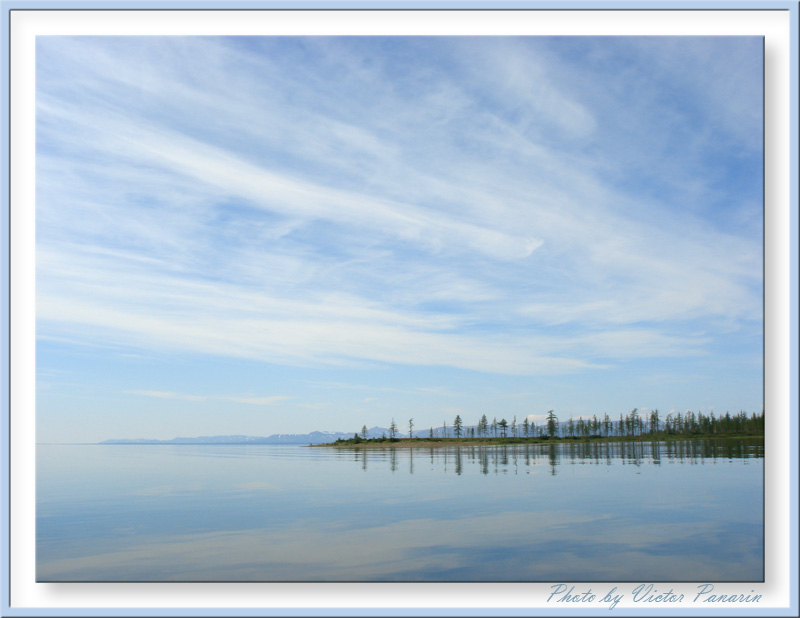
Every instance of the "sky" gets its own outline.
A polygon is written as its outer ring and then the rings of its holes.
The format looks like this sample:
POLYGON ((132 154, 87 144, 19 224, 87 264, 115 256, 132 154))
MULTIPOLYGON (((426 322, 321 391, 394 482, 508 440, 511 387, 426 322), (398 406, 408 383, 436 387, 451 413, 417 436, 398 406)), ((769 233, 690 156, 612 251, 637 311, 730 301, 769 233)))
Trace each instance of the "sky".
POLYGON ((642 411, 760 412, 763 408, 763 259, 762 38, 750 37, 68 37, 37 37, 36 86, 36 429, 39 442, 92 442, 108 439, 361 430, 361 426, 438 427, 459 415, 470 426, 481 417, 540 420, 552 408, 561 420, 642 411))

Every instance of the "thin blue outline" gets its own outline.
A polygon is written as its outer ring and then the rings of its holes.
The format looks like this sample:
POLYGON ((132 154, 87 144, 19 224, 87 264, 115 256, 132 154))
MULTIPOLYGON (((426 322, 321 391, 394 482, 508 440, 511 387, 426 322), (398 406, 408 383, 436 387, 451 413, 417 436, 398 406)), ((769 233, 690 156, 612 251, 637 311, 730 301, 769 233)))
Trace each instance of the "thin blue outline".
MULTIPOLYGON (((800 433, 800 406, 798 402, 798 381, 797 377, 800 373, 798 350, 800 346, 800 314, 798 309, 800 276, 800 197, 798 190, 800 165, 799 133, 800 129, 800 106, 798 99, 800 88, 800 45, 798 41, 798 31, 800 27, 797 1, 791 10, 790 31, 790 180, 790 342, 790 394, 789 429, 792 442, 790 450, 790 502, 791 516, 789 546, 791 550, 791 571, 794 576, 790 581, 798 582, 800 575, 798 568, 798 552, 800 528, 798 524, 798 471, 800 467, 800 456, 798 452, 798 433, 800 433)), ((798 607, 798 584, 793 587, 790 593, 790 605, 795 615, 800 615, 798 607)))
MULTIPOLYGON (((799 375, 800 315, 798 311, 800 276, 800 197, 798 191, 798 176, 800 172, 798 87, 800 79, 798 27, 800 5, 796 2, 726 1, 627 2, 581 1, 488 1, 484 0, 424 1, 301 1, 293 2, 233 1, 167 1, 117 2, 105 0, 94 2, 0 0, 0 23, 2 27, 2 120, 2 152, 0 156, 2 171, 2 189, 0 235, 0 251, 2 315, 0 372, 2 400, 0 407, 0 449, 3 473, 0 483, 0 521, 2 528, 0 560, 0 616, 18 617, 49 616, 244 616, 526 616, 556 613, 561 616, 608 616, 610 611, 602 606, 570 611, 553 605, 538 609, 483 608, 479 609, 451 608, 218 608, 15 608, 10 606, 10 503, 9 468, 10 446, 10 204, 9 184, 10 136, 9 63, 10 10, 100 10, 104 9, 167 10, 235 10, 240 9, 329 10, 366 9, 535 10, 784 10, 790 13, 790 203, 794 205, 790 210, 790 403, 789 428, 791 437, 789 482, 791 571, 789 581, 798 581, 798 461, 798 382, 794 379, 799 375)), ((730 607, 698 611, 701 616, 799 616, 798 589, 796 584, 790 591, 790 606, 782 612, 768 609, 730 607)), ((692 613, 692 609, 655 609, 635 608, 613 610, 613 615, 624 616, 672 616, 692 613)))

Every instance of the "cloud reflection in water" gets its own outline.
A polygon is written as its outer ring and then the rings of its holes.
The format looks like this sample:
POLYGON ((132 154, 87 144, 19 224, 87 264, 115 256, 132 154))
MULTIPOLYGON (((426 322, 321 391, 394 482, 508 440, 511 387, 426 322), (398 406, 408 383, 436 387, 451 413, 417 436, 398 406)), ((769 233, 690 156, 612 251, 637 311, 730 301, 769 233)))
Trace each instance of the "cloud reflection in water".
MULTIPOLYGON (((108 491, 78 503, 52 501, 41 491, 38 521, 37 576, 39 581, 629 581, 743 581, 763 578, 762 450, 723 450, 719 445, 686 442, 670 444, 580 445, 407 450, 347 451, 244 446, 243 457, 225 459, 227 468, 208 472, 214 482, 200 490, 170 493, 163 488, 189 486, 193 467, 172 466, 177 452, 208 467, 222 460, 208 447, 151 450, 147 456, 163 458, 162 477, 141 479, 140 486, 159 488, 148 495, 141 488, 120 496, 108 491), (254 481, 254 468, 265 480, 254 481)), ((42 486, 47 487, 48 466, 44 464, 42 486)))

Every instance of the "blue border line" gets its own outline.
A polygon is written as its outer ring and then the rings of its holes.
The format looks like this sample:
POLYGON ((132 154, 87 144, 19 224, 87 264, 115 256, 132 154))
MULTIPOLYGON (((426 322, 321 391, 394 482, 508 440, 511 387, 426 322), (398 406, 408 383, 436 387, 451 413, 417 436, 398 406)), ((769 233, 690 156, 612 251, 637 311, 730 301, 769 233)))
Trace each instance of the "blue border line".
POLYGON ((788 542, 792 552, 790 581, 796 582, 790 593, 790 605, 793 609, 795 616, 800 615, 798 599, 798 553, 800 545, 800 527, 798 513, 800 506, 798 498, 798 473, 800 469, 800 458, 798 440, 800 433, 800 406, 798 399, 798 382, 797 377, 800 373, 800 363, 798 359, 798 348, 800 344, 800 310, 798 306, 800 295, 798 291, 800 282, 800 197, 798 190, 800 169, 800 152, 798 131, 800 131, 800 104, 798 100, 798 91, 800 87, 800 45, 799 41, 800 17, 798 10, 800 4, 795 3, 791 12, 790 27, 790 194, 790 372, 790 393, 789 428, 792 444, 790 451, 790 532, 788 542))
POLYGON ((361 617, 425 617, 429 616, 444 617, 528 617, 534 616, 583 617, 602 617, 615 616, 636 617, 645 615, 654 617, 695 616, 718 618, 742 617, 760 615, 793 617, 798 614, 790 610, 784 613, 766 610, 755 613, 751 610, 721 609, 707 610, 700 608, 649 609, 645 607, 625 609, 616 608, 611 612, 607 607, 582 610, 565 610, 554 605, 541 608, 479 608, 388 608, 384 607, 352 608, 212 608, 145 608, 139 609, 111 608, 27 609, 19 609, 3 616, 16 617, 51 617, 86 618, 111 616, 118 617, 198 617, 202 618, 249 617, 361 617))
MULTIPOLYGON (((10 603, 10 483, 9 479, 10 433, 10 225, 9 163, 10 159, 9 45, 10 47, 10 10, 123 10, 238 10, 306 10, 429 9, 472 10, 691 10, 784 10, 790 13, 790 264, 790 403, 789 428, 792 441, 790 452, 790 530, 791 566, 790 581, 796 581, 798 574, 798 431, 800 427, 797 377, 799 368, 800 321, 798 311, 800 272, 800 214, 797 173, 800 168, 798 99, 800 48, 798 44, 798 2, 719 1, 597 2, 461 1, 439 1, 379 2, 371 1, 289 2, 237 1, 224 4, 218 1, 154 1, 142 2, 120 1, 76 2, 0 0, 2 35, 2 70, 2 152, 0 156, 2 171, 2 193, 0 248, 2 316, 2 355, 0 363, 2 402, 0 406, 0 440, 3 468, 0 502, 2 530, 0 616, 121 616, 377 616, 526 616, 550 613, 551 608, 564 616, 608 616, 608 608, 569 610, 548 606, 540 609, 466 608, 220 608, 11 608, 10 603)), ((795 584, 790 591, 790 606, 783 612, 735 608, 702 610, 702 616, 749 616, 753 615, 798 616, 798 588, 795 584)), ((637 616, 644 612, 653 616, 671 616, 691 613, 691 609, 651 609, 643 608, 615 609, 614 615, 637 616)))
POLYGON ((636 617, 644 615, 656 617, 695 616, 722 618, 756 616, 760 615, 793 617, 798 615, 792 610, 781 612, 767 609, 754 612, 749 609, 719 609, 707 610, 700 608, 649 609, 645 607, 624 609, 617 608, 611 611, 606 607, 581 610, 567 610, 554 605, 541 608, 399 608, 374 607, 362 608, 215 608, 139 608, 135 609, 117 608, 19 609, 4 616, 25 617, 84 617, 88 618, 112 616, 127 617, 206 617, 210 618, 239 617, 348 617, 425 617, 429 616, 444 617, 522 617, 559 615, 557 617, 602 617, 615 616, 636 617))
POLYGON ((2 284, 0 288, 2 324, 0 332, 0 340, 2 348, 0 359, 0 399, 0 455, 2 459, 0 466, 2 473, 0 504, 0 522, 2 522, 0 577, 2 581, 0 615, 7 615, 10 601, 10 448, 10 187, 9 177, 10 153, 10 58, 10 13, 5 8, 4 2, 0 2, 2 31, 0 38, 0 55, 2 82, 0 89, 2 100, 2 150, 0 156, 2 203, 0 210, 0 269, 2 284))
MULTIPOLYGON (((735 10, 786 10, 795 14, 799 3, 782 0, 767 1, 749 0, 675 0, 619 0, 608 2, 601 0, 548 0, 539 2, 527 0, 386 0, 297 0, 234 0, 230 2, 219 0, 142 0, 79 0, 74 2, 54 0, 1 0, 0 5, 5 15, 8 10, 239 10, 485 10, 595 10, 599 11, 620 10, 712 10, 728 11, 735 10)), ((4 26, 4 35, 9 30, 4 26)))

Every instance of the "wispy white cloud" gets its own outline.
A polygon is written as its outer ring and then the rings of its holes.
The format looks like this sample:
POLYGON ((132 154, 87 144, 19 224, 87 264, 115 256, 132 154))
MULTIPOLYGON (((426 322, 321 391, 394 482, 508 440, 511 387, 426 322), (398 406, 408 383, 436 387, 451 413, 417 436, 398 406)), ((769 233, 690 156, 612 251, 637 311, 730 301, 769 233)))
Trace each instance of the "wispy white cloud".
POLYGON ((596 128, 597 122, 589 106, 566 93, 558 86, 554 65, 548 63, 542 49, 533 48, 522 38, 489 38, 479 41, 460 39, 454 51, 464 70, 484 93, 488 93, 509 118, 513 118, 513 124, 518 131, 535 139, 550 130, 556 130, 559 137, 587 139, 596 128))
POLYGON ((201 402, 211 400, 222 401, 261 406, 268 405, 291 398, 286 396, 252 397, 254 396, 231 396, 209 395, 196 395, 164 391, 140 390, 128 390, 125 394, 135 395, 154 398, 184 400, 194 402, 201 402))
MULTIPOLYGON (((708 353, 720 334, 757 329, 761 318, 761 234, 743 223, 729 224, 726 206, 746 215, 758 197, 758 187, 726 192, 707 170, 734 177, 745 163, 721 158, 710 137, 692 131, 712 113, 706 99, 692 106, 669 99, 673 88, 697 94, 700 75, 682 77, 673 67, 687 64, 684 52, 638 39, 630 43, 507 39, 400 40, 290 39, 277 40, 53 38, 39 43, 37 106, 40 146, 37 155, 37 317, 40 338, 256 359, 280 364, 354 366, 377 363, 449 367, 517 375, 567 373, 609 367, 628 358, 694 356, 708 353), (670 83, 646 79, 652 58, 670 83), (673 143, 676 130, 687 142, 673 143)), ((748 83, 750 68, 727 81, 720 77, 709 100, 733 96, 731 121, 714 123, 716 133, 755 113, 750 97, 737 98, 730 85, 748 83)), ((708 63, 736 72, 707 40, 708 63)), ((747 145, 742 156, 752 164, 760 146, 747 145)), ((743 132, 730 138, 749 144, 743 132)))

